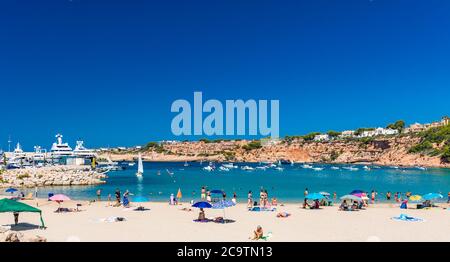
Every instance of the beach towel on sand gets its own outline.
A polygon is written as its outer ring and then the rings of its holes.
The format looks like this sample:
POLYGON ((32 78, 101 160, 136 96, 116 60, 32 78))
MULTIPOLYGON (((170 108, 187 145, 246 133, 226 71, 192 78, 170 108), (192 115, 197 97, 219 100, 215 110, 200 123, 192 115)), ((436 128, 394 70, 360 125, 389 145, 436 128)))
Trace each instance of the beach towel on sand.
POLYGON ((266 208, 258 207, 254 207, 248 210, 254 212, 269 211, 276 211, 276 208, 266 208))
POLYGON ((118 222, 125 221, 127 220, 123 217, 119 217, 111 216, 112 217, 102 218, 98 219, 98 222, 109 222, 107 223, 114 222, 118 222))
POLYGON ((272 236, 272 232, 268 232, 265 236, 262 236, 260 240, 264 240, 265 241, 269 240, 272 236))
POLYGON ((400 216, 398 217, 392 217, 391 219, 399 221, 404 221, 415 222, 424 221, 423 219, 417 218, 412 217, 405 214, 400 214, 400 216))

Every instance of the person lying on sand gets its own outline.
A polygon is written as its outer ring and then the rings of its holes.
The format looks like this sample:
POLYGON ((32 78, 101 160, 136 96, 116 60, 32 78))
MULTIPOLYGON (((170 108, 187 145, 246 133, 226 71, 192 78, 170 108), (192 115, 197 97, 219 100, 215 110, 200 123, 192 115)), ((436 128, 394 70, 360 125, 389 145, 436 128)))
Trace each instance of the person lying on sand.
POLYGON ((249 239, 254 240, 258 240, 263 238, 263 230, 261 226, 259 225, 258 225, 256 230, 253 232, 253 236, 249 239))
POLYGON ((285 218, 290 216, 292 214, 290 214, 286 212, 280 212, 275 215, 279 218, 285 218))
POLYGON ((179 210, 184 211, 185 211, 189 212, 193 210, 190 208, 185 207, 179 210))

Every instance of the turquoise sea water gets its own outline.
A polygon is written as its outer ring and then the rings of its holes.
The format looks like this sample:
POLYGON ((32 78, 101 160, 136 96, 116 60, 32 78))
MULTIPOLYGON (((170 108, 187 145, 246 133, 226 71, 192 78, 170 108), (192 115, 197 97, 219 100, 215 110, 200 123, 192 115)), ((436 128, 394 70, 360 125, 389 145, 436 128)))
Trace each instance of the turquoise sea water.
MULTIPOLYGON (((179 187, 183 194, 183 200, 199 199, 201 186, 206 186, 210 189, 217 189, 224 190, 230 199, 235 191, 239 200, 246 200, 248 191, 252 190, 255 198, 261 187, 268 190, 269 198, 275 197, 284 202, 295 202, 303 200, 303 193, 306 187, 311 192, 325 191, 331 193, 336 192, 339 197, 355 189, 359 189, 367 191, 375 190, 379 193, 377 199, 384 201, 384 194, 388 191, 392 191, 392 199, 395 192, 405 192, 410 190, 415 194, 423 194, 431 192, 438 192, 444 195, 444 201, 450 188, 450 169, 432 169, 422 170, 415 168, 399 168, 385 167, 373 168, 369 171, 364 170, 361 166, 354 165, 360 170, 354 171, 344 169, 347 165, 314 164, 313 167, 320 167, 324 170, 318 171, 303 168, 302 164, 288 165, 283 165, 284 171, 279 171, 274 169, 246 171, 240 169, 233 169, 227 172, 218 170, 209 172, 202 169, 208 163, 191 162, 187 168, 181 163, 144 162, 144 176, 141 180, 135 176, 137 165, 118 171, 108 173, 107 184, 94 186, 48 187, 39 189, 39 197, 45 197, 49 192, 66 194, 74 199, 95 199, 97 189, 101 189, 104 200, 110 193, 114 199, 114 192, 117 187, 123 192, 128 189, 133 195, 146 196, 152 201, 167 201, 171 193, 177 194, 179 187), (339 170, 331 169, 339 166, 339 170), (160 171, 160 175, 156 174, 160 171)), ((245 165, 256 167, 259 163, 236 163, 240 167, 245 165)))

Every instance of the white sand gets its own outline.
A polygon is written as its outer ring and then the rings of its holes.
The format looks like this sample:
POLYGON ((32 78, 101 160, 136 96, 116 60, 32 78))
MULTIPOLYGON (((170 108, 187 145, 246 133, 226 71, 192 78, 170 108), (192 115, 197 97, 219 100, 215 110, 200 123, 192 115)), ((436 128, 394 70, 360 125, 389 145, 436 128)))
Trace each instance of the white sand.
MULTIPOLYGON (((181 211, 181 208, 191 206, 186 203, 179 206, 170 206, 165 203, 146 203, 142 206, 152 209, 148 211, 137 211, 127 210, 122 207, 108 207, 106 202, 100 202, 89 204, 84 201, 71 201, 63 204, 64 207, 76 208, 76 203, 82 203, 81 212, 67 213, 54 213, 59 204, 43 200, 24 201, 34 206, 39 202, 39 208, 43 210, 43 215, 47 228, 43 230, 25 226, 20 227, 26 236, 39 235, 44 237, 51 241, 217 241, 249 241, 248 238, 257 225, 261 225, 265 232, 272 232, 272 236, 269 241, 450 241, 450 211, 442 208, 434 208, 429 210, 399 209, 397 205, 372 205, 366 210, 355 212, 342 212, 337 210, 338 206, 326 207, 320 210, 306 210, 299 208, 299 204, 288 204, 283 207, 278 206, 278 211, 286 211, 293 215, 287 218, 276 218, 276 212, 249 212, 243 204, 226 209, 226 217, 237 221, 229 224, 205 223, 192 222, 198 215, 198 209, 192 208, 193 212, 181 211), (424 219, 424 222, 412 222, 396 221, 389 219, 402 213, 424 219), (127 221, 110 223, 97 221, 101 218, 106 218, 112 216, 126 217, 127 221)), ((39 215, 35 213, 21 213, 19 222, 39 225, 39 215)), ((0 213, 0 225, 9 225, 13 223, 13 217, 11 213, 0 213)), ((223 210, 205 209, 207 217, 222 216, 223 210)), ((447 208, 447 203, 441 205, 447 208)))

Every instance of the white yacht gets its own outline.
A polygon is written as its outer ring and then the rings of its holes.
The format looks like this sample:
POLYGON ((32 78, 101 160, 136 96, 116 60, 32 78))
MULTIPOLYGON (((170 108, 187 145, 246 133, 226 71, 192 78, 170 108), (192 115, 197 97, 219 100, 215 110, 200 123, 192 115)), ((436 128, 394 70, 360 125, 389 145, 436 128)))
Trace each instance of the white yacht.
POLYGON ((13 154, 13 158, 18 159, 24 159, 26 158, 26 154, 22 149, 20 143, 18 142, 15 149, 14 148, 13 154))
POLYGON ((46 160, 46 150, 41 148, 41 146, 34 146, 35 153, 34 151, 33 156, 33 162, 45 162, 46 160))
POLYGON ((58 159, 59 158, 67 156, 71 156, 73 153, 72 148, 67 144, 69 143, 63 143, 62 140, 63 136, 60 134, 58 134, 55 136, 57 140, 56 142, 52 144, 51 151, 52 158, 58 159))
POLYGON ((73 154, 78 157, 90 158, 96 156, 96 152, 95 151, 91 149, 86 149, 88 148, 84 147, 84 141, 76 141, 76 145, 77 144, 74 150, 73 149, 73 154))

